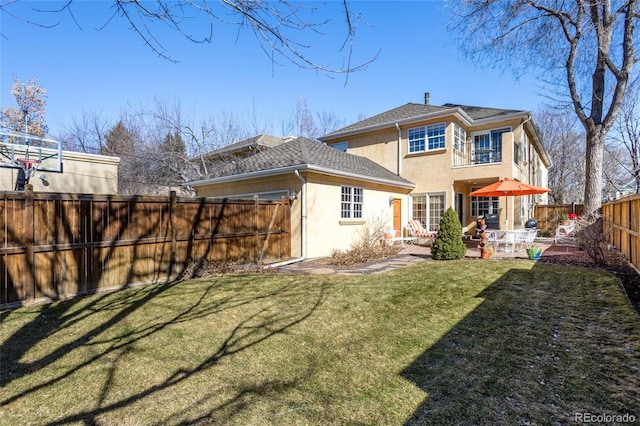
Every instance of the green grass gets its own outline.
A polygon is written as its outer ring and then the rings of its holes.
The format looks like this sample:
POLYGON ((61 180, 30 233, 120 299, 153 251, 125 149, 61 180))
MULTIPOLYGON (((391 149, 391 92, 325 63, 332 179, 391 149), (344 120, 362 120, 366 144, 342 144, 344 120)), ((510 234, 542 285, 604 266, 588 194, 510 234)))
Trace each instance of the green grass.
POLYGON ((354 276, 228 275, 179 283, 131 289, 112 294, 4 312, 0 332, 0 425, 52 424, 155 425, 176 424, 386 424, 571 424, 578 412, 612 415, 630 413, 640 420, 640 319, 626 300, 618 282, 609 274, 582 268, 521 261, 463 261, 427 262, 380 275, 354 276))

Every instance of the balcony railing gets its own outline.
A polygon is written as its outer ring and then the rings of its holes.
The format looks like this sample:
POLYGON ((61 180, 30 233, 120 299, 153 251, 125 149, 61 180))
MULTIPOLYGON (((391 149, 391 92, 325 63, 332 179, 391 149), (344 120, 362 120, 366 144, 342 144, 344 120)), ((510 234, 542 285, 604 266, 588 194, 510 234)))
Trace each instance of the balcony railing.
POLYGON ((453 167, 499 163, 502 161, 502 154, 501 150, 485 149, 474 148, 471 143, 467 143, 462 147, 463 149, 454 148, 453 153, 453 167))

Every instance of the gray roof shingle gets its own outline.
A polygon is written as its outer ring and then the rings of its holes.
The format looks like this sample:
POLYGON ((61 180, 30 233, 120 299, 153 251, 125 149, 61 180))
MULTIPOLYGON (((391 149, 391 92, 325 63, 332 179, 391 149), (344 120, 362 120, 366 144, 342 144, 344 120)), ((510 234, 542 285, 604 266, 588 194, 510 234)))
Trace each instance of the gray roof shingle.
POLYGON ((337 150, 328 146, 321 142, 302 137, 276 146, 254 155, 234 162, 212 172, 208 179, 226 177, 271 170, 276 171, 281 168, 296 166, 306 167, 311 166, 329 171, 398 183, 405 186, 414 184, 369 159, 337 150))
POLYGON ((471 119, 476 120, 491 118, 495 118, 516 113, 524 113, 527 111, 499 109, 495 108, 479 107, 454 104, 449 103, 439 106, 424 104, 408 103, 401 106, 363 120, 332 132, 320 138, 322 140, 329 139, 334 135, 338 135, 347 132, 352 132, 385 125, 393 126, 398 122, 456 108, 462 109, 471 119))

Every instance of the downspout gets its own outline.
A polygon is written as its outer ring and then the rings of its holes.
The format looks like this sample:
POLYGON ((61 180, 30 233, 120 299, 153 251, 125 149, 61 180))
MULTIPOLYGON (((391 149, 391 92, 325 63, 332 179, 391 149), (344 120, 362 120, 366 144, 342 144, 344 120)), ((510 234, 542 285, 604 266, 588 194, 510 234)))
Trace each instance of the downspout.
POLYGON ((306 228, 307 226, 306 221, 307 217, 306 204, 306 180, 300 175, 298 170, 295 170, 294 172, 296 176, 302 181, 301 191, 299 197, 301 200, 301 255, 300 257, 281 262, 270 264, 263 267, 264 269, 269 268, 284 266, 290 264, 302 261, 306 258, 306 228))
POLYGON ((395 125, 398 131, 397 155, 397 175, 400 176, 401 172, 401 130, 399 125, 396 121, 395 125))

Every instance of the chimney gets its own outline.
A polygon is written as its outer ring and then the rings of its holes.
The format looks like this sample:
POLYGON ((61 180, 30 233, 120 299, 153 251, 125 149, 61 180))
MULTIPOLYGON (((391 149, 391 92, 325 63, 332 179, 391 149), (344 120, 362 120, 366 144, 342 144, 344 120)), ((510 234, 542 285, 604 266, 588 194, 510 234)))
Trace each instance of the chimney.
POLYGON ((429 105, 430 101, 430 94, 429 92, 425 92, 424 95, 424 103, 425 105, 429 105))

